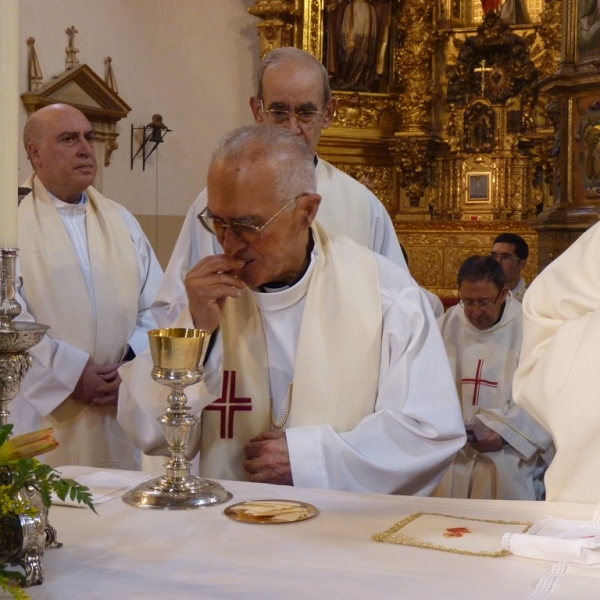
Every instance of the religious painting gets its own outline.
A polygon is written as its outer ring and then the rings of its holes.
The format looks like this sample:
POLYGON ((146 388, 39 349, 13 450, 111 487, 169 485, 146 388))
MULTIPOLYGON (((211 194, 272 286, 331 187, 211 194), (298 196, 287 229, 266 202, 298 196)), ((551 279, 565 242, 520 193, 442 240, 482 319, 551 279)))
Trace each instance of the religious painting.
POLYGON ((600 0, 578 0, 577 39, 578 63, 580 64, 600 59, 600 0))
POLYGON ((586 198, 599 200, 600 196, 600 98, 597 97, 590 99, 590 97, 580 100, 577 105, 587 108, 579 123, 579 173, 586 198))
POLYGON ((392 6, 392 0, 324 0, 324 25, 323 62, 329 72, 332 89, 365 92, 376 92, 385 91, 388 81, 390 33, 392 6))
POLYGON ((467 203, 475 203, 490 202, 490 173, 481 173, 473 172, 467 174, 467 203))

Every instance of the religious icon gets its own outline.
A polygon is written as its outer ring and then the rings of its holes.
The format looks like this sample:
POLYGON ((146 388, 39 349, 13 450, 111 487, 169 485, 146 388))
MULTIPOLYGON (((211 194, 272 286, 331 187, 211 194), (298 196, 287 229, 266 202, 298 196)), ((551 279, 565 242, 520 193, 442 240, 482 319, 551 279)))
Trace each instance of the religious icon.
POLYGON ((326 31, 327 39, 325 65, 331 77, 333 88, 360 91, 378 91, 377 81, 384 74, 388 47, 391 16, 391 0, 327 0, 325 5, 326 17, 326 31))
POLYGON ((474 174, 470 173, 468 176, 468 201, 489 201, 489 174, 474 174))

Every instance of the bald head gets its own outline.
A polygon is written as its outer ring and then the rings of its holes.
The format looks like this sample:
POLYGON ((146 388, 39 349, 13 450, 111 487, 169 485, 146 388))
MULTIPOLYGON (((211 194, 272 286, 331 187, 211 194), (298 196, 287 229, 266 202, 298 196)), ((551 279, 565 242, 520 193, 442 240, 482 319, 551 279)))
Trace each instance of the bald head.
POLYGON ((83 113, 74 107, 63 104, 55 104, 40 109, 29 118, 25 126, 23 134, 24 144, 30 160, 40 180, 47 189, 60 199, 69 203, 78 203, 84 190, 94 183, 97 168, 93 140, 93 129, 83 113))

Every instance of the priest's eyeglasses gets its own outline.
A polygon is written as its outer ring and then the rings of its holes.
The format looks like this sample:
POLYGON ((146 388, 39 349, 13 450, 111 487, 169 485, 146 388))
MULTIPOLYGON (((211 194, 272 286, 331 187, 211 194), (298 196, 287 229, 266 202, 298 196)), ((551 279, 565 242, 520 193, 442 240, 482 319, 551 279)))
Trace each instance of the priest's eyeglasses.
POLYGON ((483 311, 484 311, 495 305, 499 298, 503 290, 500 290, 494 301, 486 298, 480 300, 460 299, 459 304, 464 308, 468 310, 473 310, 477 309, 483 311))
POLYGON ((239 238, 246 243, 255 243, 261 240, 263 231, 269 224, 296 200, 306 194, 300 194, 285 205, 261 226, 257 226, 246 222, 234 220, 228 223, 218 217, 214 216, 210 214, 207 207, 200 213, 196 216, 207 231, 221 239, 225 236, 226 229, 228 228, 239 238))
POLYGON ((498 254, 499 253, 490 252, 488 256, 493 259, 499 261, 517 261, 522 260, 516 256, 508 253, 504 253, 498 254))
POLYGON ((261 102, 261 110, 270 124, 284 127, 293 116, 299 124, 308 125, 313 125, 317 120, 319 118, 325 115, 325 113, 317 110, 308 110, 290 111, 282 109, 273 109, 265 110, 262 99, 261 102))

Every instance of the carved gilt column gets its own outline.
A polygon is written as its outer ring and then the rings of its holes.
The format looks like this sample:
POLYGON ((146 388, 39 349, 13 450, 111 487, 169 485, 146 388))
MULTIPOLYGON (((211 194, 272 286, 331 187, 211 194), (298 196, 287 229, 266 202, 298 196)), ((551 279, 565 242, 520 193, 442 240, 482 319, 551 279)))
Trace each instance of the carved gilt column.
POLYGON ((406 0, 400 12, 394 54, 394 87, 398 89, 399 95, 396 106, 399 117, 400 127, 390 144, 394 157, 397 173, 397 183, 403 191, 408 203, 400 202, 400 215, 405 218, 412 213, 412 218, 428 218, 429 211, 425 198, 425 191, 430 182, 435 143, 431 130, 431 102, 433 94, 432 61, 436 43, 436 34, 433 20, 434 0, 406 0))
POLYGON ((557 160, 553 183, 556 201, 554 205, 540 215, 535 226, 539 234, 540 245, 539 266, 540 270, 568 247, 578 237, 600 218, 600 132, 600 72, 597 65, 597 49, 600 42, 598 22, 590 23, 592 16, 586 15, 584 6, 575 0, 564 0, 562 14, 562 44, 560 65, 555 74, 542 83, 541 90, 552 96, 555 120, 555 139, 552 151, 557 160))

